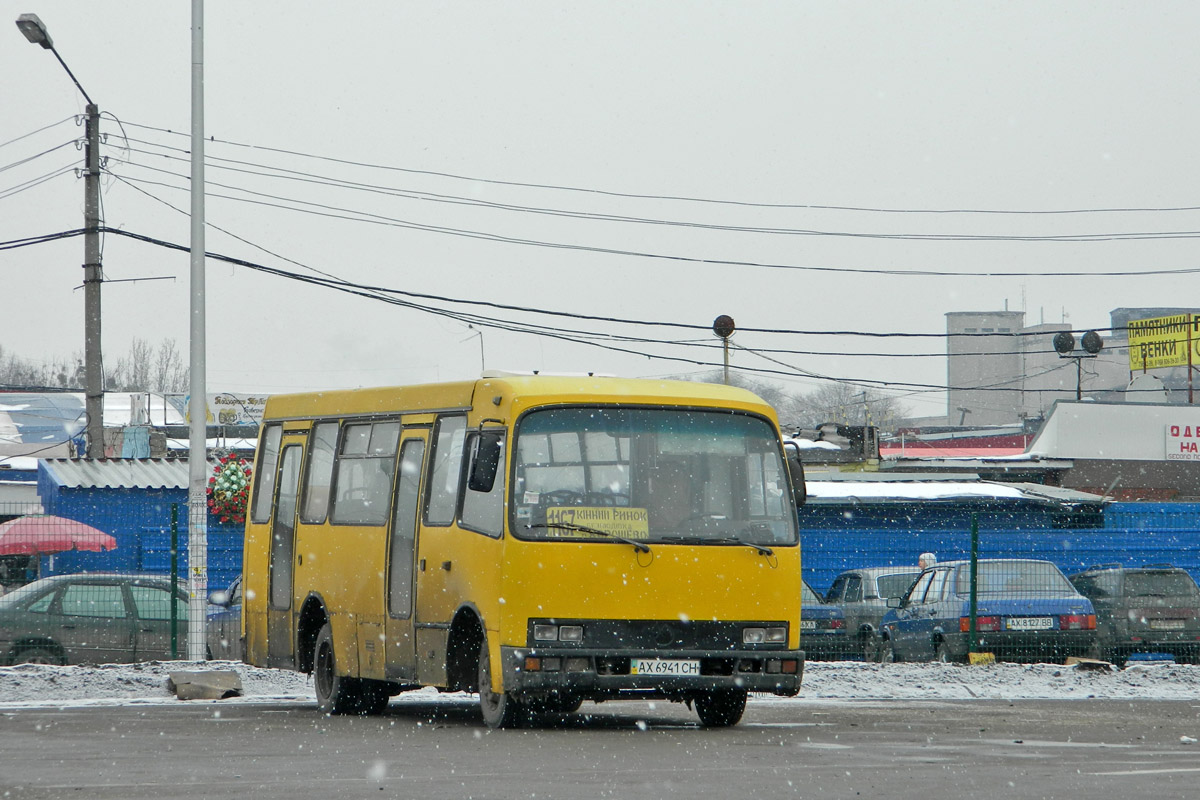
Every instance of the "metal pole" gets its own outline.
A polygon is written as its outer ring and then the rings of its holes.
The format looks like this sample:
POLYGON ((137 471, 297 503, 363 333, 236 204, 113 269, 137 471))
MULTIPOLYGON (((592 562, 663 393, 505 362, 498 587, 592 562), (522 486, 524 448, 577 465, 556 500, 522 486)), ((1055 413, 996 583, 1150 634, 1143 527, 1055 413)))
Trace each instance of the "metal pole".
POLYGON ((207 514, 206 495, 207 461, 206 449, 207 429, 207 411, 205 377, 205 254, 203 96, 203 0, 192 0, 192 60, 191 91, 192 105, 191 154, 190 363, 188 528, 189 593, 188 658, 193 661, 204 661, 206 649, 207 559, 207 514))
POLYGON ((974 654, 977 650, 977 594, 978 572, 978 550, 979 544, 978 517, 977 513, 972 513, 971 518, 970 584, 969 615, 969 641, 968 652, 974 654))
POLYGON ((1192 315, 1188 315, 1187 334, 1188 372, 1188 404, 1194 404, 1193 373, 1193 332, 1196 327, 1196 322, 1200 320, 1200 316, 1192 315))
POLYGON ((729 385, 730 381, 729 370, 729 347, 728 338, 723 338, 723 357, 724 361, 723 368, 723 379, 724 385, 729 385))
MULTIPOLYGON (((170 539, 171 543, 170 558, 170 582, 173 587, 178 586, 179 574, 179 566, 178 562, 179 550, 179 503, 171 503, 171 514, 170 539)), ((173 661, 178 658, 178 619, 177 604, 174 599, 174 591, 172 597, 170 620, 171 657, 173 661)))
POLYGON ((103 390, 104 386, 101 341, 101 285, 102 277, 99 229, 101 225, 100 207, 99 126, 99 111, 97 105, 89 102, 86 107, 85 187, 84 284, 85 316, 85 395, 87 454, 88 458, 103 458, 105 453, 103 414, 103 390))

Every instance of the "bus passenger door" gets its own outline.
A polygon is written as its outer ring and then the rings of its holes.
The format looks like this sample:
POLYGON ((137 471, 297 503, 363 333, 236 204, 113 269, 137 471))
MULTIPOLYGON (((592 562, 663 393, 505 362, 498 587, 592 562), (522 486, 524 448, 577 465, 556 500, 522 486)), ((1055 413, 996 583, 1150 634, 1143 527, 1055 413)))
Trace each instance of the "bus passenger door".
POLYGON ((386 679, 399 682, 416 680, 416 654, 413 624, 418 502, 420 495, 423 462, 428 432, 406 430, 401 446, 388 548, 387 583, 387 614, 385 624, 386 659, 385 663, 386 679))
POLYGON ((267 648, 268 666, 295 668, 294 643, 293 585, 296 513, 300 471, 303 449, 299 443, 289 444, 285 441, 280 460, 277 488, 278 494, 271 522, 271 540, 269 570, 269 595, 267 607, 267 648))

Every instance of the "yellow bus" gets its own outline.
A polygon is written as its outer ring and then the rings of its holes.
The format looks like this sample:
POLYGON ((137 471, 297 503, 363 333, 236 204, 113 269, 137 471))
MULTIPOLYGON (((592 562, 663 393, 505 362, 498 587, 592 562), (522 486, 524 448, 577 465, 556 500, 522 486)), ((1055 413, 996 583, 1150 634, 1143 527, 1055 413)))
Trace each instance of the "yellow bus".
POLYGON ((748 691, 793 696, 799 691, 805 657, 799 647, 801 579, 796 510, 805 497, 799 460, 787 461, 773 409, 746 390, 700 383, 591 377, 487 374, 478 381, 271 396, 266 405, 247 520, 244 556, 244 659, 249 664, 312 672, 319 708, 326 713, 380 714, 394 694, 420 687, 479 693, 483 721, 490 727, 518 726, 540 713, 571 713, 584 701, 658 697, 693 704, 703 725, 730 726, 742 718, 748 691))

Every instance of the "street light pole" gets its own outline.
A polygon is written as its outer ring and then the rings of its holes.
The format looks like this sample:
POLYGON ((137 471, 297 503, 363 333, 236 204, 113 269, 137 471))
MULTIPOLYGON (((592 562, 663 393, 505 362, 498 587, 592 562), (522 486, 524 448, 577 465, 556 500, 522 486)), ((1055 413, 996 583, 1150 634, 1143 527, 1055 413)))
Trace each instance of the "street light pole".
POLYGON ((86 130, 85 223, 84 247, 85 251, 84 276, 85 320, 85 406, 87 421, 87 457, 101 459, 105 455, 103 416, 103 369, 101 339, 101 291, 102 273, 99 234, 100 220, 99 115, 98 105, 89 102, 87 106, 86 130))
POLYGON ((46 27, 36 14, 21 14, 15 24, 28 41, 51 51, 67 73, 87 102, 85 123, 84 282, 85 314, 85 396, 87 457, 100 458, 104 457, 103 394, 104 385, 101 340, 101 292, 102 272, 99 233, 102 222, 100 208, 99 110, 56 50, 46 27))
POLYGON ((190 356, 188 537, 189 555, 189 615, 188 658, 193 661, 204 661, 206 647, 206 614, 208 573, 207 442, 205 264, 204 141, 203 0, 192 0, 191 71, 191 158, 190 217, 190 356))

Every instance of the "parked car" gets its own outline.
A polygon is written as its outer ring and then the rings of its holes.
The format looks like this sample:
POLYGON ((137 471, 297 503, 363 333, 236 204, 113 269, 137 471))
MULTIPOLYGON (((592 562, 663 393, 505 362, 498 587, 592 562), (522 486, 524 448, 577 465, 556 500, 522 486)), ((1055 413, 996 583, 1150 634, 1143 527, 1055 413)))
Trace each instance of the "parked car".
POLYGON ((825 597, 825 602, 840 607, 845 617, 848 634, 866 661, 878 661, 882 658, 880 630, 880 621, 888 609, 886 602, 889 597, 902 597, 921 570, 917 567, 892 566, 859 568, 845 571, 837 576, 825 597))
POLYGON ((1121 667, 1134 653, 1169 654, 1177 660, 1193 663, 1200 663, 1200 588, 1186 571, 1168 564, 1126 568, 1118 564, 1092 567, 1069 578, 1077 590, 1091 600, 1096 611, 1099 655, 1121 667))
POLYGON ((213 659, 241 661, 242 657, 241 623, 242 609, 242 580, 240 574, 231 583, 227 589, 211 592, 208 597, 209 607, 207 618, 207 634, 208 658, 213 659))
POLYGON ((849 636, 841 609, 824 603, 822 599, 807 582, 802 582, 800 647, 805 651, 805 660, 839 660, 857 657, 858 652, 849 636))
POLYGON ((126 574, 77 574, 50 577, 30 583, 0 598, 0 664, 33 663, 66 664, 93 663, 123 663, 172 658, 171 597, 176 604, 175 640, 178 653, 186 656, 188 599, 184 590, 163 577, 126 574))
MULTIPOLYGON (((1090 601, 1076 591, 1070 582, 1053 563, 1029 559, 978 560, 975 629, 977 651, 993 653, 999 661, 1060 662, 1070 656, 1092 656, 1096 642, 1096 614, 1090 601)), ((970 648, 970 627, 971 566, 969 561, 943 562, 921 572, 903 598, 888 600, 889 610, 881 620, 886 659, 898 661, 966 661, 970 648)))

